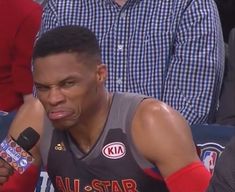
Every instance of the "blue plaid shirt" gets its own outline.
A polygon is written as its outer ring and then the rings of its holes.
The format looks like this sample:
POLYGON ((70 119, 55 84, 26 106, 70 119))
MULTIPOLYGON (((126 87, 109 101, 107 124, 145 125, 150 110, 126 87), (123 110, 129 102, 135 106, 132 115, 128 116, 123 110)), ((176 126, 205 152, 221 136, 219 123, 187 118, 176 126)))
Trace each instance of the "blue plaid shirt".
POLYGON ((44 9, 42 25, 39 35, 54 27, 66 25, 79 25, 87 27, 93 31, 96 35, 102 50, 102 54, 103 62, 108 65, 109 77, 107 83, 107 88, 111 91, 123 91, 134 92, 152 96, 165 102, 177 110, 192 124, 206 121, 212 109, 217 103, 220 90, 224 67, 224 59, 223 42, 220 23, 216 6, 213 0, 128 0, 124 7, 120 7, 111 0, 50 0, 44 9))

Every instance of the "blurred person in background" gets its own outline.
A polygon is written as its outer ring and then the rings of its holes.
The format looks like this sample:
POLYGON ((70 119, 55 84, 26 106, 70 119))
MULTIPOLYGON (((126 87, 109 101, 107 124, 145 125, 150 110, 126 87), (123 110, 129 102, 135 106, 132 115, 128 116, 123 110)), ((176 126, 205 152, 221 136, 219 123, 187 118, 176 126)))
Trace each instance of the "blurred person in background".
POLYGON ((235 160, 235 137, 233 137, 221 155, 216 164, 214 172, 208 188, 207 192, 234 192, 235 190, 235 168, 234 164, 235 160))
POLYGON ((222 88, 220 96, 220 100, 218 110, 216 114, 216 123, 226 125, 231 125, 235 126, 235 105, 234 101, 235 95, 235 54, 235 19, 231 19, 235 17, 235 1, 233 0, 215 0, 216 4, 217 4, 221 20, 222 27, 224 39, 225 51, 225 69, 222 88))
POLYGON ((195 124, 207 122, 213 120, 218 101, 222 80, 224 64, 224 49, 221 25, 216 5, 214 0, 185 0, 152 1, 146 0, 73 0, 49 0, 45 5, 40 33, 40 35, 54 27, 68 25, 78 25, 87 27, 95 33, 101 46, 103 62, 108 65, 109 76, 106 87, 111 91, 134 92, 154 97, 165 102, 172 107, 177 110, 187 119, 190 124, 195 124))
POLYGON ((17 110, 21 105, 25 101, 32 97, 32 87, 33 85, 31 69, 31 55, 36 35, 40 27, 41 20, 42 8, 39 4, 31 0, 0 0, 0 112, 0 142, 7 132, 9 126, 17 110))
POLYGON ((235 17, 235 1, 233 0, 215 0, 215 1, 217 5, 221 21, 221 22, 223 33, 225 43, 228 43, 229 39, 229 35, 233 27, 234 29, 235 25, 235 19, 231 19, 235 17))

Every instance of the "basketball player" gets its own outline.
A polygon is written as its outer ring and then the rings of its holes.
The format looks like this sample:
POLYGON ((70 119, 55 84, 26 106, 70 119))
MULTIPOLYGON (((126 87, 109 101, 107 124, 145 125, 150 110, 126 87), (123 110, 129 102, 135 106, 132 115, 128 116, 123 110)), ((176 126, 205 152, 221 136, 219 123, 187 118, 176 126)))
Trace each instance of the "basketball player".
POLYGON ((42 35, 35 45, 33 57, 34 68, 33 75, 38 99, 21 108, 12 126, 9 134, 15 138, 28 126, 33 127, 41 136, 39 143, 30 151, 36 160, 32 166, 22 175, 15 173, 7 180, 11 170, 4 161, 0 161, 0 181, 3 185, 1 190, 6 191, 15 187, 15 191, 24 191, 25 188, 34 190, 41 164, 47 169, 50 178, 56 191, 68 192, 92 191, 133 192, 167 191, 176 192, 204 192, 208 185, 210 174, 199 159, 192 138, 190 129, 185 119, 176 111, 162 102, 144 95, 140 95, 132 93, 108 92, 105 87, 105 81, 107 77, 107 68, 101 61, 100 49, 94 34, 86 28, 75 26, 65 26, 56 28, 42 35))

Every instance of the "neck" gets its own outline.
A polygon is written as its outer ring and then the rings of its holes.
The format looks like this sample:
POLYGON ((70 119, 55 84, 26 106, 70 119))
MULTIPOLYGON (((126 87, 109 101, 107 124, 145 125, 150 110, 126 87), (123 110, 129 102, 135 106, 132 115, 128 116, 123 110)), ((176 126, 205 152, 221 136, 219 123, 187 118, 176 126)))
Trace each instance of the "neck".
POLYGON ((76 128, 72 130, 70 130, 70 133, 73 138, 79 147, 81 149, 85 152, 87 153, 92 147, 96 142, 103 130, 105 126, 106 121, 108 117, 109 111, 111 106, 112 94, 105 92, 105 94, 100 98, 105 98, 100 102, 97 107, 98 110, 92 116, 87 119, 87 121, 81 124, 76 128))
POLYGON ((125 6, 123 5, 128 1, 126 0, 115 0, 116 3, 121 6, 125 6))

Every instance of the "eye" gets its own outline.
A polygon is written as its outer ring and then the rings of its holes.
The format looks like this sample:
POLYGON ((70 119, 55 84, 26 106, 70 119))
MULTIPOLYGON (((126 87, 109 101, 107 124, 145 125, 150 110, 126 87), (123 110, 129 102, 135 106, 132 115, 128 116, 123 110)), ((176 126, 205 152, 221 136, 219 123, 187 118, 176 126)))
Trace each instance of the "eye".
POLYGON ((69 88, 75 85, 75 81, 66 81, 62 83, 61 86, 61 87, 65 88, 69 88))
POLYGON ((49 87, 48 86, 36 85, 35 86, 36 90, 42 92, 48 91, 49 89, 49 87))

